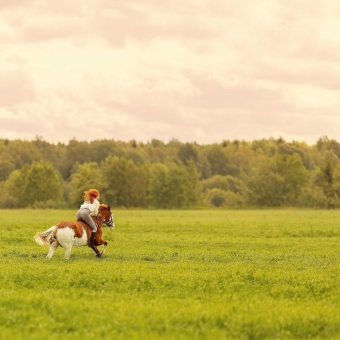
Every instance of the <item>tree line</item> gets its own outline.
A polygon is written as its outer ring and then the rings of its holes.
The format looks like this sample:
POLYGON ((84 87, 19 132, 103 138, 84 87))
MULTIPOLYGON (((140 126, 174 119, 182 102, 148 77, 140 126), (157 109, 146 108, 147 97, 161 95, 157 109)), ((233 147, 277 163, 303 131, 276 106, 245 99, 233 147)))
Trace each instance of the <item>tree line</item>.
POLYGON ((205 145, 194 143, 183 143, 177 140, 173 140, 167 143, 154 139, 146 143, 133 141, 97 140, 90 142, 71 140, 67 143, 50 143, 37 136, 33 141, 0 139, 0 208, 74 208, 81 204, 84 191, 90 188, 97 188, 101 193, 101 201, 114 207, 171 209, 178 208, 222 207, 242 208, 249 207, 301 207, 334 208, 340 207, 340 145, 336 140, 323 136, 313 145, 295 141, 288 142, 281 138, 273 138, 251 141, 237 140, 205 145))

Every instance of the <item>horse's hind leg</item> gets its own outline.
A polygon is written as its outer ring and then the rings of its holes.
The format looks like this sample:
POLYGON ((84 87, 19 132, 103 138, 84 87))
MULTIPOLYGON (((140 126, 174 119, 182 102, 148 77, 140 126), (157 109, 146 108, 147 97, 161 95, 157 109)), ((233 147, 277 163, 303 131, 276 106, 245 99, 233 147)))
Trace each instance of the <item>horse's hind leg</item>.
POLYGON ((70 257, 71 256, 72 244, 67 244, 64 246, 65 250, 65 259, 67 259, 67 261, 70 257))
POLYGON ((49 252, 46 257, 50 259, 52 258, 58 246, 57 241, 54 241, 54 242, 50 244, 50 247, 49 252))

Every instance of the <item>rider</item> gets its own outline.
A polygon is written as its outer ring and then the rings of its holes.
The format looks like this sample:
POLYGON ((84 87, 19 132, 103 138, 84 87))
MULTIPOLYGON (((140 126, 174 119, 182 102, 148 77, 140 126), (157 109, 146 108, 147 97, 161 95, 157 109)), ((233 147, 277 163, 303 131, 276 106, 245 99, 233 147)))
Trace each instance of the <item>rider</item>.
POLYGON ((76 214, 77 221, 83 221, 87 223, 91 228, 92 229, 91 236, 89 242, 89 246, 92 247, 94 246, 94 237, 97 230, 97 228, 91 216, 97 216, 100 203, 99 202, 100 194, 98 190, 94 189, 90 189, 90 190, 84 192, 84 202, 80 207, 80 208, 76 214))

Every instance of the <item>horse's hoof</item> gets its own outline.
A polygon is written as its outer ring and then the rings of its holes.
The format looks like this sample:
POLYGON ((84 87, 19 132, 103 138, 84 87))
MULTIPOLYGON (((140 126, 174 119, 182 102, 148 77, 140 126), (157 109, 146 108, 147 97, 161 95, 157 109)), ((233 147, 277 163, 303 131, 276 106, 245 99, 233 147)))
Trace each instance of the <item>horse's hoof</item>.
POLYGON ((99 253, 95 255, 97 256, 95 257, 101 257, 103 255, 99 253))

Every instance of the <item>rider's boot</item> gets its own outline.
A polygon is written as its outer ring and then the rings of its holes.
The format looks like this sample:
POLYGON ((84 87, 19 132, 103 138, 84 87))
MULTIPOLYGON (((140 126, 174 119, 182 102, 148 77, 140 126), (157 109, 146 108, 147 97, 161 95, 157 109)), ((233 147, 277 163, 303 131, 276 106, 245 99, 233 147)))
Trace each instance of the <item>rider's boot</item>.
POLYGON ((89 247, 93 248, 94 246, 94 242, 95 232, 91 232, 91 234, 88 244, 89 247))

